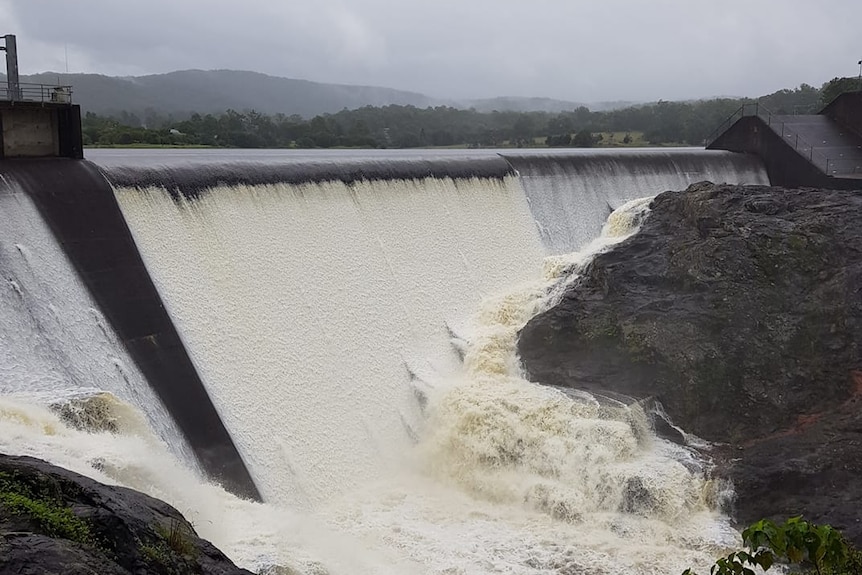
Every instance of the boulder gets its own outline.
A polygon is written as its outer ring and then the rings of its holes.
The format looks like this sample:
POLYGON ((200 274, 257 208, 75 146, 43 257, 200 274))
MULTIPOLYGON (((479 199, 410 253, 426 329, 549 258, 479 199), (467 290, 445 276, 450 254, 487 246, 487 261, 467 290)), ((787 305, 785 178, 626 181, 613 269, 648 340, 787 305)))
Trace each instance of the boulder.
POLYGON ((212 544, 198 537, 192 525, 175 509, 166 503, 130 489, 106 485, 34 458, 0 455, 0 572, 27 574, 83 574, 191 573, 207 575, 237 575, 251 573, 237 567, 212 544))
POLYGON ((700 184, 681 192, 667 192, 655 198, 639 232, 591 261, 553 307, 531 319, 520 333, 518 350, 529 379, 546 384, 660 400, 673 421, 688 432, 725 447, 716 450, 722 472, 735 480, 739 521, 801 514, 846 530, 856 542, 862 542, 861 511, 844 503, 862 500, 862 430, 859 398, 862 392, 862 196, 859 192, 700 184))

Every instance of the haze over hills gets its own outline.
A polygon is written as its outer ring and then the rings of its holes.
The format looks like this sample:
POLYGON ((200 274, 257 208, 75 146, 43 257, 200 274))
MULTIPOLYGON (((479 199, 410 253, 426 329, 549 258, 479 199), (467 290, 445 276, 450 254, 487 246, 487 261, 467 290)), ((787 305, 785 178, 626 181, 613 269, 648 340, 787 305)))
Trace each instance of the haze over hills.
POLYGON ((628 107, 636 102, 625 101, 582 103, 548 98, 534 97, 497 97, 492 98, 450 103, 453 107, 473 108, 480 112, 504 111, 525 112, 542 112, 557 113, 565 111, 570 111, 582 106, 586 106, 592 111, 603 111, 628 107))
MULTIPOLYGON (((73 86, 73 100, 81 105, 84 111, 104 115, 113 115, 123 111, 145 117, 147 108, 162 114, 186 116, 192 112, 205 113, 221 113, 228 109, 253 110, 266 114, 299 115, 306 118, 325 113, 334 113, 344 109, 356 109, 364 106, 409 105, 423 108, 443 105, 486 112, 495 110, 520 112, 535 111, 557 112, 574 109, 586 104, 547 98, 529 98, 507 97, 462 101, 434 98, 418 93, 379 87, 320 83, 305 80, 277 77, 255 72, 227 70, 187 70, 163 74, 123 78, 92 74, 65 74, 50 72, 21 77, 21 81, 50 84, 69 84, 73 86)), ((628 101, 588 105, 593 111, 626 106, 628 101)))
POLYGON ((253 72, 221 70, 213 71, 189 70, 164 74, 122 78, 88 74, 69 74, 44 73, 27 77, 24 81, 42 83, 56 83, 58 78, 65 84, 72 84, 74 92, 73 98, 84 110, 100 114, 110 114, 125 111, 142 115, 148 107, 164 114, 168 113, 182 115, 192 112, 209 113, 221 113, 228 109, 256 111, 267 114, 281 113, 312 117, 318 114, 371 105, 375 106, 391 104, 426 106, 431 104, 431 100, 421 94, 376 87, 326 84, 294 79, 275 77, 253 72))

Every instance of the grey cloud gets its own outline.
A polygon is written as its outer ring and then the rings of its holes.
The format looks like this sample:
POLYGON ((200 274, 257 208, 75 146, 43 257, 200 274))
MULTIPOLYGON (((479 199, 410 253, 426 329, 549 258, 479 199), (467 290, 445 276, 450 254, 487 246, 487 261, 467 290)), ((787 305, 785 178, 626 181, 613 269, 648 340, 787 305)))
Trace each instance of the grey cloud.
POLYGON ((717 95, 757 95, 804 82, 818 84, 835 76, 856 74, 862 48, 857 24, 862 20, 862 4, 856 0, 760 0, 756 1, 645 0, 439 0, 435 2, 400 0, 318 0, 301 2, 277 0, 150 0, 146 1, 82 0, 73 3, 48 0, 0 0, 0 18, 18 34, 23 72, 63 69, 66 46, 72 71, 120 75, 157 73, 186 68, 252 70, 283 76, 330 82, 378 85, 418 91, 438 97, 547 96, 582 101, 676 99, 717 95))

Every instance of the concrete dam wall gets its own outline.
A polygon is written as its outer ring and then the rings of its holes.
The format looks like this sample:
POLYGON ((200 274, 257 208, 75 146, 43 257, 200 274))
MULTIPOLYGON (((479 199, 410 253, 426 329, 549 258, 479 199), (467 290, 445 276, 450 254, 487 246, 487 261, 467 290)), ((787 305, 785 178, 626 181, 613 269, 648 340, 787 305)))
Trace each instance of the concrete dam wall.
MULTIPOLYGON (((0 161, 2 211, 36 217, 52 232, 52 256, 87 289, 79 299, 102 315, 106 344, 126 373, 116 392, 137 406, 153 405, 151 421, 162 421, 162 439, 192 453, 206 474, 243 497, 310 507, 382 473, 417 441, 425 424, 418 397, 443 387, 461 362, 456 342, 467 330, 470 313, 502 287, 534 279, 544 257, 578 250, 596 236, 609 213, 628 201, 706 179, 731 183, 769 183, 761 164, 748 157, 727 152, 659 151, 634 153, 584 152, 533 154, 472 152, 407 154, 329 154, 256 158, 240 154, 93 155, 98 164, 62 159, 0 161)), ((19 267, 30 242, 20 226, 0 225, 4 277, 26 294, 19 267)), ((76 348, 67 331, 53 339, 36 316, 14 297, 5 304, 8 314, 59 350, 76 348)), ((63 316, 70 290, 38 294, 63 316)), ((23 366, 28 347, 21 345, 3 362, 23 366)), ((31 385, 21 377, 8 379, 7 389, 31 385)), ((85 385, 99 387, 99 375, 85 385)), ((56 281, 72 282, 68 273, 56 281)))
MULTIPOLYGON (((243 496, 257 498, 258 493, 233 445, 196 372, 152 282, 117 204, 113 191, 96 166, 87 161, 52 158, 0 162, 0 194, 9 217, 32 202, 54 236, 42 240, 51 243, 56 260, 67 259, 94 300, 118 339, 174 420, 208 474, 231 490, 243 496)), ((4 247, 21 242, 20 238, 4 236, 4 247)), ((79 344, 75 341, 60 341, 54 345, 72 348, 79 344)), ((66 302, 59 301, 54 303, 62 315, 66 302)), ((13 281, 7 269, 7 281, 13 281)))

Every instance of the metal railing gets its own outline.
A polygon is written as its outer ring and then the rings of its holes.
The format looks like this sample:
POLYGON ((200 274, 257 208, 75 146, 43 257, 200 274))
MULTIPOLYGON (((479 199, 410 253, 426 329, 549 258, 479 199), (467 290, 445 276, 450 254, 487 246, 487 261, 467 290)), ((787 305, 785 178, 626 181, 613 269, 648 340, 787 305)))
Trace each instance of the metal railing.
POLYGON ((19 83, 17 89, 10 89, 8 85, 4 84, 0 84, 0 100, 37 102, 50 103, 63 103, 70 104, 72 101, 72 87, 67 85, 37 84, 39 83, 19 83))
POLYGON ((731 126, 744 117, 758 117, 798 153, 808 160, 812 164, 827 175, 832 176, 845 173, 856 173, 858 169, 852 168, 848 170, 842 169, 847 160, 840 158, 830 157, 805 140, 782 119, 785 115, 776 115, 759 103, 751 103, 743 105, 712 132, 706 139, 705 146, 709 147, 731 126))
POLYGON ((745 111, 748 106, 756 106, 756 104, 744 104, 734 112, 713 130, 706 138, 703 145, 707 148, 710 146, 736 122, 746 116, 745 111))

